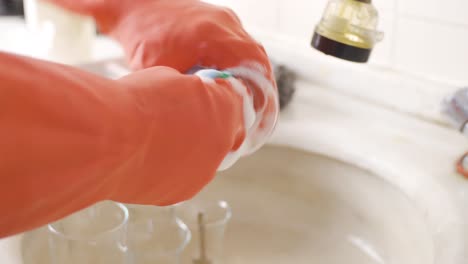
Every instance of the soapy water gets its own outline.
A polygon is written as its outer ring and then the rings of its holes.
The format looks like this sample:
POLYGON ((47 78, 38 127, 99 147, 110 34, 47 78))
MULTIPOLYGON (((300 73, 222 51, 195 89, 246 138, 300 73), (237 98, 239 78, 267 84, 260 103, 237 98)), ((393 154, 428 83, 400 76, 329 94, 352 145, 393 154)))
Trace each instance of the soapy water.
POLYGON ((235 90, 243 99, 244 126, 246 131, 246 136, 244 141, 238 149, 228 153, 218 168, 218 171, 223 171, 233 166, 241 157, 246 156, 256 151, 264 145, 275 128, 279 111, 279 104, 275 87, 266 75, 266 70, 260 65, 256 63, 247 63, 241 66, 230 68, 225 71, 220 71, 212 69, 197 69, 194 74, 200 77, 203 82, 213 82, 217 78, 227 79, 235 90), (258 109, 255 109, 254 104, 253 92, 241 81, 238 78, 249 81, 261 90, 261 94, 264 98, 264 105, 258 109))

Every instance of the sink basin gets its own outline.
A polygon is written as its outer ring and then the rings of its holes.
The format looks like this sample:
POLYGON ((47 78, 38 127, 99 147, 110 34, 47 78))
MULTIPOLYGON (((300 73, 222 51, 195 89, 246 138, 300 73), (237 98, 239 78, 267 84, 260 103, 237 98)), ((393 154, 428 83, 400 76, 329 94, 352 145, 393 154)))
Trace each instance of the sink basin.
MULTIPOLYGON (((372 264, 394 263, 399 264, 433 263, 432 239, 423 217, 404 194, 377 176, 358 168, 331 158, 286 147, 266 146, 255 154, 242 160, 231 169, 219 175, 196 199, 221 199, 227 201, 232 207, 233 216, 228 226, 225 238, 225 263, 262 264, 283 263, 372 264)), ((42 259, 47 251, 47 241, 43 229, 24 235, 22 241, 22 255, 29 260, 25 263, 46 263, 42 259)))
POLYGON ((220 175, 199 195, 199 199, 224 199, 232 205, 233 216, 226 233, 226 263, 292 263, 367 264, 396 263, 400 264, 433 263, 432 246, 432 239, 422 216, 405 195, 388 183, 366 171, 330 158, 285 147, 267 146, 252 156, 241 161, 232 169, 220 175))

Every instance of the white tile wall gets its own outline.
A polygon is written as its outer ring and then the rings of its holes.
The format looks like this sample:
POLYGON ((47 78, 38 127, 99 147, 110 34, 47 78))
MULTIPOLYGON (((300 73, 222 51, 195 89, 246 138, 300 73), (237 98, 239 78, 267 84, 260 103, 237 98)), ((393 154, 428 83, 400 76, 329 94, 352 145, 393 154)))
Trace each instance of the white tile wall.
MULTIPOLYGON (((391 67, 412 73, 421 74, 429 78, 462 85, 468 85, 468 0, 373 0, 374 4, 379 10, 381 21, 379 28, 385 31, 385 40, 375 48, 370 64, 391 67)), ((207 0, 215 3, 230 6, 235 10, 248 27, 260 28, 265 31, 272 34, 279 34, 298 43, 309 43, 315 26, 320 19, 323 10, 328 0, 207 0)))
MULTIPOLYGON (((265 28, 269 30, 279 27, 279 21, 278 17, 279 13, 279 0, 257 0, 253 1, 241 0, 221 0, 226 3, 230 7, 240 16, 245 24, 252 25, 259 27, 265 28)), ((221 2, 219 0, 216 2, 221 2)))
POLYGON ((319 21, 322 13, 325 7, 322 1, 289 0, 290 1, 280 1, 279 24, 278 32, 281 34, 287 35, 298 40, 306 42, 310 42, 316 25, 319 21))
POLYGON ((392 0, 373 0, 373 5, 379 10, 391 10, 395 9, 396 3, 396 1, 392 0))
POLYGON ((380 21, 379 22, 379 27, 378 29, 384 32, 384 38, 382 42, 376 45, 373 51, 370 62, 381 65, 389 66, 393 61, 392 57, 393 53, 395 34, 395 18, 394 5, 390 5, 393 1, 379 0, 381 1, 375 1, 376 7, 378 8, 380 21))
POLYGON ((468 25, 468 18, 467 14, 468 10, 468 0, 402 0, 399 3, 399 13, 402 15, 414 16, 414 17, 438 20, 438 21, 455 23, 464 25, 468 25))
POLYGON ((468 84, 468 27, 463 27, 411 18, 403 18, 398 20, 399 39, 396 43, 396 50, 395 57, 396 67, 413 72, 426 75, 431 75, 434 79, 458 81, 458 82, 468 84))

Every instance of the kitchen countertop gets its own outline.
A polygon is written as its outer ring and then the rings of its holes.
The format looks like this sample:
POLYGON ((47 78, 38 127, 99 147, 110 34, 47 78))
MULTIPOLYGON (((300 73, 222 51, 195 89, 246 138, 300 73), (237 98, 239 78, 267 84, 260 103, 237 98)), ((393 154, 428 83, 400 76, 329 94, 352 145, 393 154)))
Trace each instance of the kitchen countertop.
MULTIPOLYGON (((456 131, 442 126, 345 96, 340 93, 312 83, 300 80, 298 84, 298 91, 292 103, 281 114, 278 126, 269 144, 288 146, 326 155, 370 170, 404 192, 424 214, 435 238, 435 251, 440 263, 448 263, 461 264, 468 255, 463 249, 468 246, 468 228, 464 222, 468 223, 468 182, 455 172, 455 162, 468 148, 466 139, 456 131)), ((16 30, 10 25, 0 23, 0 30, 9 41, 1 41, 0 49, 28 55, 26 44, 18 45, 13 39, 28 38, 27 31, 16 30)), ((0 263, 19 263, 19 241, 21 236, 17 236, 0 241, 0 263)), ((121 53, 114 43, 104 38, 97 41, 96 48, 97 58, 106 58, 121 53), (114 47, 112 52, 104 54, 103 47, 114 47)), ((345 174, 342 183, 346 184, 345 174)))

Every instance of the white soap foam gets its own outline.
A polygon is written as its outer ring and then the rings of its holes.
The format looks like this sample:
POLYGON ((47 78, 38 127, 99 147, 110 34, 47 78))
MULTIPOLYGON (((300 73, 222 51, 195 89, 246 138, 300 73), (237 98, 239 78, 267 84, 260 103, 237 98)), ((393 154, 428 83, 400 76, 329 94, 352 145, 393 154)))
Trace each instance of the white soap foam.
POLYGON ((253 83, 262 90, 262 93, 266 102, 270 102, 274 104, 274 111, 267 113, 265 108, 267 103, 260 109, 256 109, 256 116, 254 125, 247 135, 249 147, 246 155, 253 153, 263 146, 270 136, 275 128, 279 111, 279 105, 278 96, 274 85, 266 76, 267 73, 266 68, 255 62, 247 62, 240 66, 227 69, 233 75, 242 79, 248 80, 253 83), (260 123, 262 123, 262 127, 260 127, 260 123))
MULTIPOLYGON (((226 170, 236 163, 242 157, 251 154, 265 144, 272 132, 276 124, 277 118, 279 111, 279 105, 275 87, 266 76, 266 69, 259 64, 253 62, 244 64, 241 66, 227 69, 226 71, 237 78, 231 77, 227 78, 236 92, 243 98, 243 104, 244 118, 246 133, 246 138, 238 150, 229 152, 219 167, 218 171, 226 170), (242 82, 236 78, 248 80, 261 89, 266 102, 273 99, 275 108, 271 113, 266 113, 265 106, 260 109, 255 110, 253 96, 248 87, 242 82), (263 127, 259 127, 262 122, 263 127)), ((212 82, 221 72, 210 69, 204 69, 194 73, 198 76, 205 82, 212 82)))

